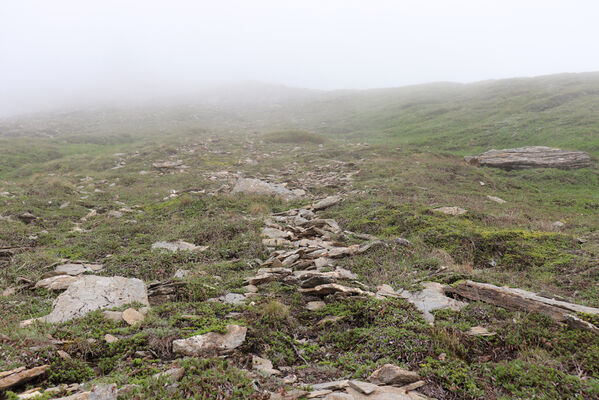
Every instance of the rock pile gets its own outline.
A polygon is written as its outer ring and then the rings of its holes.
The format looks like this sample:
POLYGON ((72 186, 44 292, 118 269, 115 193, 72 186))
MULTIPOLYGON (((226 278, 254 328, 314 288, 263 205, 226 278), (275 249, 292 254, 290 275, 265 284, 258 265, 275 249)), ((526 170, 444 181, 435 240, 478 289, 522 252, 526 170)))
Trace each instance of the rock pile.
POLYGON ((376 295, 362 288, 364 285, 356 281, 358 276, 350 271, 334 265, 336 259, 365 252, 380 241, 375 241, 362 245, 352 245, 348 246, 338 242, 337 238, 345 235, 335 220, 318 218, 314 212, 334 205, 341 201, 340 196, 332 196, 305 208, 295 209, 273 215, 265 221, 265 226, 262 231, 263 243, 271 252, 270 257, 262 263, 257 275, 247 278, 247 283, 256 286, 276 280, 299 286, 299 291, 307 295, 324 296, 332 294, 345 295, 376 295), (343 285, 338 282, 343 282, 354 286, 343 285))

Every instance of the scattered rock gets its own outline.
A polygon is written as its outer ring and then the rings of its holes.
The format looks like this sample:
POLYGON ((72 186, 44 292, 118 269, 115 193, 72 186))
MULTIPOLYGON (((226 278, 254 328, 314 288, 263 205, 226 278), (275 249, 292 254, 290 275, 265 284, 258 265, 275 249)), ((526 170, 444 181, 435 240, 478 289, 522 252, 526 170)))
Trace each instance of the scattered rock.
POLYGON ((219 298, 220 301, 226 304, 237 305, 241 305, 245 303, 247 299, 244 295, 235 293, 229 293, 219 298))
POLYGON ((119 311, 105 311, 101 314, 103 314, 104 318, 111 321, 118 322, 122 321, 123 319, 122 315, 123 313, 119 311))
POLYGON ((232 193, 257 194, 279 196, 287 200, 302 197, 285 187, 284 185, 265 182, 258 179, 248 178, 240 178, 232 189, 232 193))
POLYGON ((0 390, 5 390, 17 386, 21 385, 31 380, 44 376, 50 367, 49 365, 44 365, 28 369, 24 367, 20 367, 9 371, 5 371, 0 373, 0 390))
POLYGON ((564 227, 565 227, 566 224, 564 222, 560 221, 555 221, 554 223, 553 221, 552 227, 556 229, 560 229, 564 227))
POLYGON ((181 160, 175 160, 177 161, 173 161, 157 162, 153 163, 152 166, 153 167, 160 170, 166 170, 175 168, 179 168, 183 167, 183 161, 181 160))
POLYGON ((17 216, 17 218, 21 221, 26 224, 29 224, 38 218, 34 215, 28 212, 26 212, 17 216))
POLYGON ((129 308, 122 312, 122 319, 128 324, 132 326, 144 320, 144 315, 136 310, 132 308, 129 308))
POLYGON ((173 352, 190 356, 197 355, 207 351, 216 351, 220 353, 228 352, 238 347, 244 342, 247 331, 247 327, 235 325, 226 325, 227 332, 223 334, 211 332, 201 335, 194 336, 186 339, 181 339, 173 341, 173 352))
POLYGON ((104 340, 109 344, 117 342, 119 339, 116 337, 110 334, 106 334, 104 337, 104 340))
POLYGON ((313 384, 311 385, 314 390, 338 390, 346 388, 349 384, 349 380, 337 380, 339 381, 335 381, 325 382, 317 384, 313 384))
POLYGON ((183 368, 172 368, 170 369, 153 375, 154 378, 161 378, 166 377, 169 382, 173 383, 181 380, 185 374, 185 369, 183 368))
POLYGON ((97 385, 90 393, 89 391, 88 400, 117 400, 118 392, 116 384, 111 384, 107 385, 97 385))
POLYGON ((467 335, 474 336, 493 336, 497 333, 493 332, 489 332, 488 329, 480 326, 474 326, 476 327, 471 327, 466 333, 467 335))
POLYGON ((327 304, 323 301, 311 301, 307 303, 305 308, 310 311, 316 311, 321 309, 325 307, 326 305, 327 304))
POLYGON ((391 364, 386 364, 377 369, 370 375, 369 380, 372 383, 379 385, 403 385, 412 383, 418 381, 420 378, 416 372, 406 370, 395 365, 391 364))
POLYGON ((317 211, 325 209, 337 204, 338 203, 342 200, 341 196, 336 195, 334 196, 330 196, 317 202, 312 205, 312 210, 317 211))
POLYGON ((373 295, 372 293, 366 292, 358 288, 353 287, 349 287, 334 283, 324 284, 316 286, 312 288, 300 288, 299 292, 306 294, 318 296, 324 296, 329 295, 335 293, 341 293, 347 295, 363 295, 368 294, 373 295))
POLYGON ((490 200, 500 204, 505 204, 506 202, 506 201, 500 198, 495 196, 488 195, 485 197, 490 200))
POLYGON ((190 275, 191 273, 191 271, 187 269, 178 269, 175 273, 173 278, 182 279, 190 275))
POLYGON ((182 240, 175 241, 170 241, 172 242, 163 241, 152 244, 151 249, 163 249, 174 252, 179 251, 206 251, 209 246, 197 246, 191 243, 186 242, 182 240))
POLYGON ((281 372, 273 368, 273 364, 270 360, 253 355, 252 358, 252 368, 268 376, 275 375, 279 375, 281 372))
POLYGON ((349 382, 349 386, 358 391, 364 394, 368 395, 372 393, 378 389, 378 385, 371 383, 354 380, 350 380, 349 382))
POLYGON ((446 296, 443 285, 435 282, 427 282, 422 285, 426 288, 421 291, 413 293, 406 291, 399 292, 399 295, 407 300, 423 313, 425 320, 432 324, 434 321, 434 317, 431 313, 431 311, 439 309, 449 309, 457 311, 466 305, 465 303, 446 296))
POLYGON ((135 303, 149 304, 146 292, 145 284, 140 280, 135 278, 113 277, 104 277, 92 275, 82 275, 78 280, 70 285, 67 290, 60 295, 54 302, 52 312, 43 318, 43 321, 53 323, 64 322, 75 318, 83 316, 92 311, 105 308, 117 307, 128 304, 135 303))
POLYGON ((550 168, 571 169, 591 167, 591 159, 588 153, 578 151, 567 151, 559 149, 542 146, 530 146, 520 148, 497 150, 490 150, 478 156, 465 157, 465 161, 472 165, 500 168, 508 170, 538 168, 550 168))
POLYGON ((468 211, 464 209, 456 206, 453 207, 442 207, 434 209, 433 210, 433 211, 449 215, 455 216, 459 216, 464 214, 468 211))
POLYGON ((85 263, 69 263, 56 266, 55 270, 52 275, 66 275, 77 276, 86 273, 95 273, 100 271, 104 268, 102 264, 85 263))

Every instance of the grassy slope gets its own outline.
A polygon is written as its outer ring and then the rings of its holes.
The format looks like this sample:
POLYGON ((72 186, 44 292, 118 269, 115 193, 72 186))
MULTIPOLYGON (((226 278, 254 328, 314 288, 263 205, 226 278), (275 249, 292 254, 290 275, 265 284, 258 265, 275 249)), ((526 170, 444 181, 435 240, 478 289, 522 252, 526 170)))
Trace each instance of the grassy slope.
MULTIPOLYGON (((175 357, 167 346, 172 339, 222 328, 224 321, 246 324, 251 329, 243 351, 260 354, 311 382, 342 377, 364 378, 377 366, 390 361, 418 371, 428 380, 423 392, 441 399, 593 398, 599 391, 599 338, 566 328, 544 318, 474 303, 461 312, 437 313, 438 326, 428 327, 414 308, 402 301, 328 301, 327 307, 314 315, 303 310, 305 299, 285 286, 271 284, 253 306, 216 306, 205 299, 240 289, 243 277, 253 274, 251 260, 267 256, 259 237, 263 214, 292 207, 272 198, 191 195, 165 200, 171 190, 203 189, 214 192, 223 182, 209 178, 220 170, 239 171, 249 175, 272 174, 294 184, 321 165, 328 172, 335 159, 355 163, 354 194, 325 213, 347 229, 388 238, 402 235, 413 243, 411 248, 387 247, 341 261, 367 284, 389 283, 395 287, 417 288, 416 279, 429 279, 441 264, 451 268, 431 278, 448 284, 463 277, 557 294, 578 303, 599 306, 599 220, 599 174, 595 168, 572 171, 539 170, 510 172, 466 166, 458 155, 479 151, 470 141, 489 140, 488 147, 543 144, 588 150, 596 156, 596 134, 587 137, 585 127, 595 125, 596 95, 592 94, 594 74, 469 85, 437 85, 356 93, 317 94, 312 103, 296 99, 293 106, 241 109, 171 108, 142 113, 120 111, 100 119, 93 112, 52 118, 54 138, 35 138, 47 117, 4 128, 2 132, 21 136, 0 139, 0 192, 9 191, 16 197, 0 199, 0 216, 32 212, 41 220, 30 225, 0 219, 0 246, 31 247, 0 266, 0 288, 16 285, 20 277, 38 280, 49 264, 63 258, 104 262, 105 274, 138 277, 148 281, 168 278, 180 267, 195 271, 179 301, 155 307, 145 323, 134 327, 104 321, 98 313, 67 324, 16 329, 17 321, 47 313, 55 296, 42 290, 24 290, 9 298, 0 298, 1 332, 12 340, 0 344, 0 369, 52 362, 51 385, 93 379, 139 384, 148 399, 165 385, 148 377, 167 367, 175 357), (205 254, 161 254, 149 250, 152 242, 179 238, 211 247, 205 254), (314 143, 279 143, 285 134, 267 134, 292 126, 330 134, 322 148, 314 143), (151 167, 152 161, 181 158, 190 168, 179 174, 158 175, 151 167), (564 87, 587 94, 542 112, 529 107, 566 93, 564 87), (467 207, 469 214, 455 218, 431 212, 432 208, 446 205, 467 207), (73 362, 61 361, 45 334, 64 340, 73 362), (470 338, 463 331, 480 324, 498 333, 492 338, 470 338), (80 226, 90 232, 74 233, 69 231, 93 206, 100 214, 80 226), (119 220, 106 214, 123 206, 140 206, 119 220), (327 315, 341 315, 345 319, 331 326, 318 326, 317 321, 327 315), (289 346, 291 340, 312 365, 306 368, 289 346), (144 359, 134 355, 136 350, 152 350, 159 358, 144 359), (110 346, 101 340, 106 332, 123 338, 110 346), (513 127, 533 126, 540 129, 513 136, 513 127), (501 206, 486 199, 487 194, 509 201, 501 206), (567 227, 556 232, 550 224, 563 219, 567 227), (242 314, 231 321, 223 318, 231 310, 242 314), (126 159, 127 166, 112 170, 120 158, 126 159), (199 320, 184 319, 182 314, 198 314, 199 320), (257 160, 258 164, 243 164, 247 157, 257 160), (481 135, 481 126, 490 127, 488 135, 481 135), (510 120, 508 127, 496 122, 510 120)), ((171 398, 179 398, 236 382, 240 399, 252 391, 249 381, 236 368, 247 367, 247 359, 239 356, 231 361, 182 360, 191 376, 171 398)), ((332 189, 315 184, 309 191, 319 196, 350 188, 332 189)))

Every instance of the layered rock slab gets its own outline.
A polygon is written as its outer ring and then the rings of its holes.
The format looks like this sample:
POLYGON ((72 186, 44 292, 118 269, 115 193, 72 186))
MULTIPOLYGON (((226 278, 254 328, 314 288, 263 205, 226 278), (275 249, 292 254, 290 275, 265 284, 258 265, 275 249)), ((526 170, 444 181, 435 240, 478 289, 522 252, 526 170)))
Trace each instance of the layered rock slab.
POLYGON ((472 165, 492 167, 509 170, 539 168, 550 168, 571 169, 591 167, 591 159, 588 153, 580 151, 570 151, 542 146, 530 146, 518 148, 497 150, 493 149, 486 152, 478 156, 471 156, 465 157, 465 161, 472 165))

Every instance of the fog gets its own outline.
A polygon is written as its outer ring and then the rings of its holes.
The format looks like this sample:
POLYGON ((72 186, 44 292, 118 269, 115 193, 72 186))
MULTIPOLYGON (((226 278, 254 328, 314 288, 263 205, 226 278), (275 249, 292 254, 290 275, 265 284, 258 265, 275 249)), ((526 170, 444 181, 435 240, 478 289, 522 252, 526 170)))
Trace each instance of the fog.
POLYGON ((599 3, 595 1, 510 0, 398 1, 305 0, 297 1, 267 0, 156 1, 148 0, 54 0, 50 1, 2 0, 0 4, 0 116, 63 107, 78 107, 98 102, 113 104, 189 94, 203 86, 250 80, 307 88, 331 89, 388 87, 436 81, 468 82, 487 79, 599 70, 599 54, 597 50, 599 3))

